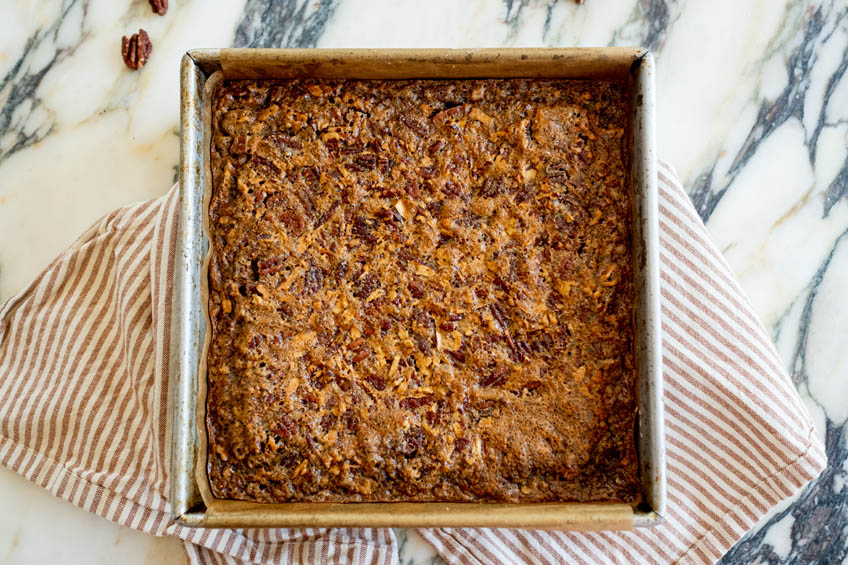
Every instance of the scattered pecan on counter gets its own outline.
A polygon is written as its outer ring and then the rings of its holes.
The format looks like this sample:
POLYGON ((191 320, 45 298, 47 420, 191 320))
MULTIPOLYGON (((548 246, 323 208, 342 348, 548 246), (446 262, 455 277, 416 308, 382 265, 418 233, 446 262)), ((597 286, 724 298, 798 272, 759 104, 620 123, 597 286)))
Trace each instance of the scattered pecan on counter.
POLYGON ((168 8, 168 0, 148 0, 153 12, 163 17, 167 12, 168 8))
POLYGON ((152 50, 152 44, 146 31, 140 28, 138 32, 130 37, 122 36, 122 46, 121 51, 124 62, 130 69, 137 70, 145 65, 149 57, 152 50))

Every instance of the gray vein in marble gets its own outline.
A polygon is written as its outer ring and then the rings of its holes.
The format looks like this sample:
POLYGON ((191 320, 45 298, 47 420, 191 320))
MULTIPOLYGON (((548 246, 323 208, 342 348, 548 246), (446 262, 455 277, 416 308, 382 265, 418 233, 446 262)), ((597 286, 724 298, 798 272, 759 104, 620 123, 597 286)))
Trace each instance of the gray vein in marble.
MULTIPOLYGON (((789 78, 787 86, 774 100, 761 102, 755 123, 735 157, 724 179, 714 185, 714 168, 702 173, 696 180, 690 195, 700 215, 706 222, 727 190, 757 150, 761 142, 793 116, 804 124, 806 95, 811 82, 810 75, 817 61, 816 56, 818 48, 830 38, 834 31, 848 16, 848 6, 838 13, 836 7, 831 5, 827 8, 817 7, 803 23, 804 28, 801 44, 790 53, 786 65, 789 78)), ((833 92, 848 67, 848 51, 844 51, 839 65, 827 80, 823 100, 813 131, 806 131, 807 146, 811 163, 815 164, 817 142, 824 126, 829 125, 826 119, 827 106, 833 92)), ((841 172, 828 188, 823 215, 827 215, 835 203, 848 193, 848 159, 846 159, 841 172)))
MULTIPOLYGON (((677 4, 676 0, 638 0, 629 19, 628 24, 638 25, 640 31, 639 38, 635 43, 650 50, 655 51, 661 47, 667 34, 671 12, 669 4, 677 4)), ((523 10, 532 4, 529 0, 503 0, 505 8, 504 22, 511 27, 510 35, 514 35, 517 31, 523 10)), ((548 35, 551 30, 554 9, 563 3, 558 0, 550 0, 545 3, 545 21, 543 26, 542 39, 549 40, 548 35)))
POLYGON ((822 475, 807 487, 800 497, 788 508, 778 513, 757 531, 738 543, 718 562, 722 565, 730 565, 756 563, 761 564, 802 564, 815 563, 824 565, 844 563, 848 556, 848 498, 843 491, 848 480, 848 451, 845 447, 845 428, 828 421, 826 435, 826 447, 829 463, 822 475), (791 527, 791 550, 788 555, 780 556, 766 540, 770 527, 788 517, 793 520, 791 527))
POLYGON ((233 44, 234 47, 293 47, 298 48, 315 47, 324 30, 329 19, 337 7, 339 0, 283 0, 276 2, 267 2, 267 0, 248 0, 245 6, 242 19, 237 28, 233 44))
POLYGON ((652 51, 656 51, 661 47, 669 26, 670 12, 668 3, 664 0, 639 0, 638 7, 640 13, 640 19, 647 23, 647 28, 644 33, 640 46, 644 47, 652 51))
POLYGON ((546 14, 543 29, 542 39, 545 40, 547 37, 550 30, 552 19, 554 4, 550 3, 546 7, 546 14))
MULTIPOLYGON (((824 207, 824 216, 828 215, 830 211, 837 202, 844 197, 848 196, 848 159, 846 159, 837 175, 829 187, 825 196, 824 207)), ((842 62, 848 62, 848 56, 842 62)), ((843 67, 843 74, 845 69, 843 67)))
POLYGON ((806 356, 809 333, 809 327, 811 322, 813 306, 817 295, 818 288, 821 284, 839 245, 848 240, 848 229, 838 237, 825 260, 820 267, 809 285, 809 290, 799 324, 799 335, 793 357, 788 365, 793 383, 797 386, 807 379, 806 370, 806 356))
MULTIPOLYGON (((521 13, 529 4, 529 0, 503 0, 506 10, 504 18, 505 24, 514 25, 518 23, 520 19, 521 13)), ((547 7, 549 15, 556 2, 548 2, 547 7)))
MULTIPOLYGON (((40 67, 36 69, 31 68, 35 55, 45 42, 55 44, 61 27, 70 11, 78 4, 80 0, 66 0, 62 7, 61 16, 52 20, 49 25, 39 29, 28 38, 22 54, 12 68, 0 81, 0 133, 0 162, 15 153, 40 141, 50 134, 53 128, 52 117, 46 118, 35 128, 29 123, 31 118, 40 107, 42 101, 35 95, 44 77, 55 65, 74 52, 76 46, 64 48, 55 49, 51 57, 40 67)), ((87 11, 89 2, 83 0, 82 7, 83 11, 87 11)))
MULTIPOLYGON (((755 532, 737 543, 719 562, 724 565, 755 563, 781 564, 786 563, 804 563, 839 564, 848 558, 848 498, 844 492, 848 483, 848 449, 845 444, 848 427, 827 419, 825 438, 828 466, 820 477, 807 486, 796 501, 788 508, 775 514, 755 532), (786 519, 791 519, 791 549, 788 555, 780 555, 766 540, 771 528, 786 519)), ((811 281, 799 322, 798 336, 793 356, 788 364, 793 382, 797 387, 807 380, 806 357, 812 313, 818 290, 840 245, 848 244, 848 229, 837 238, 830 252, 811 281)), ((778 333, 782 328, 782 319, 778 324, 778 333)))
POLYGON ((409 530, 401 528, 392 528, 396 537, 398 545, 398 561, 399 565, 445 565, 445 561, 440 556, 436 555, 423 560, 408 557, 409 552, 409 530))
POLYGON ((638 0, 631 13, 625 25, 614 31, 609 45, 637 45, 657 53, 661 51, 672 24, 680 13, 677 0, 638 0))

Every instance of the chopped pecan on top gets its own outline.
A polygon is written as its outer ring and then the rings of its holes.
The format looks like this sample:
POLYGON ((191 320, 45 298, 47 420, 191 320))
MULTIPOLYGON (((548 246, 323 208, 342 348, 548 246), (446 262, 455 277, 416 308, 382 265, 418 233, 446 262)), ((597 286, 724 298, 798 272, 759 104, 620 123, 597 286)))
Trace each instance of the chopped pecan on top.
POLYGON ((153 12, 161 16, 166 15, 168 8, 168 0, 148 0, 153 12))
POLYGON ((152 50, 152 44, 146 31, 140 28, 138 32, 130 37, 122 36, 122 46, 121 51, 123 59, 127 67, 131 69, 136 70, 144 66, 148 59, 152 50))
POLYGON ((507 374, 506 370, 502 369, 497 369, 486 375, 480 379, 479 384, 484 387, 497 387, 502 385, 506 380, 507 374))
POLYGON ((454 351, 448 350, 447 353, 451 355, 457 362, 461 363, 465 362, 465 355, 462 351, 458 351, 460 350, 454 351))
POLYGON ((466 115, 471 111, 471 104, 461 104, 463 105, 454 106, 441 111, 434 115, 432 119, 434 124, 441 125, 450 120, 458 119, 466 115))
POLYGON ((433 395, 428 394, 420 397, 410 397, 402 399, 399 403, 400 408, 410 410, 414 410, 422 406, 428 405, 432 403, 434 399, 433 395))

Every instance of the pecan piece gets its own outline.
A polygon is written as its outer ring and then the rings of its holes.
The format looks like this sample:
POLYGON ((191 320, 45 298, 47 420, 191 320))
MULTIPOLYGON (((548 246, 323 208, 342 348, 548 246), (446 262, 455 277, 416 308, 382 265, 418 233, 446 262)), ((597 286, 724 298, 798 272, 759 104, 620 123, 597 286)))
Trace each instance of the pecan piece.
POLYGON ((487 177, 479 189, 480 195, 487 198, 492 198, 507 192, 509 187, 509 180, 503 177, 487 177))
POLYGON ((342 419, 346 429, 349 431, 354 431, 358 429, 359 423, 359 418, 352 410, 348 410, 343 414, 342 419))
POLYGON ((439 112, 435 115, 434 115, 432 119, 435 124, 440 125, 449 120, 457 119, 468 114, 471 109, 471 104, 463 104, 461 105, 452 107, 439 112))
POLYGON ((589 213, 585 207, 577 200, 567 195, 563 195, 557 199, 567 206, 567 213, 571 216, 570 220, 559 214, 554 218, 554 222, 557 227, 564 231, 571 232, 577 227, 573 224, 579 224, 589 220, 589 213))
POLYGON ((410 457, 416 455, 423 445, 424 441, 424 435, 423 430, 419 427, 414 427, 405 432, 404 433, 404 444, 401 449, 402 452, 405 456, 410 457))
POLYGON ((523 362, 528 360, 528 355, 529 349, 520 347, 516 343, 511 335, 508 331, 504 330, 504 338, 510 349, 510 358, 516 362, 523 362))
POLYGON ((369 375, 365 380, 376 390, 381 391, 385 390, 387 384, 385 380, 381 377, 377 375, 369 375))
POLYGON ((453 181, 446 181, 443 190, 444 193, 449 196, 458 196, 462 194, 463 190, 462 186, 458 183, 453 181))
POLYGON ((412 198, 416 199, 420 198, 420 190, 418 184, 410 181, 411 182, 406 183, 405 187, 404 187, 406 191, 412 198))
POLYGON ((234 137, 230 147, 230 153, 234 155, 247 154, 250 149, 248 137, 244 135, 240 135, 235 137, 234 137))
POLYGON ((315 222, 315 228, 322 226, 324 224, 332 217, 339 205, 338 202, 333 202, 330 206, 322 215, 318 216, 315 222))
POLYGON ((272 428, 272 432, 284 440, 289 438, 298 430, 298 426, 285 415, 280 415, 280 421, 272 428))
POLYGON ((378 157, 372 153, 366 153, 358 156, 352 160, 349 166, 350 170, 357 172, 365 172, 376 168, 378 164, 378 157))
POLYGON ((555 162, 548 165, 546 171, 549 182, 558 185, 564 184, 571 178, 571 173, 565 163, 561 162, 555 162))
POLYGON ((327 434, 329 430, 335 427, 337 420, 337 416, 330 414, 326 414, 320 419, 319 424, 322 433, 327 434))
POLYGON ((354 285, 354 290, 353 295, 360 299, 365 299, 381 285, 379 279, 374 273, 366 273, 359 278, 354 285))
POLYGON ((262 276, 274 274, 282 270, 285 266, 285 259, 279 256, 257 262, 257 270, 259 275, 262 276))
POLYGON ((451 355, 457 362, 462 363, 465 361, 465 354, 458 350, 454 351, 448 350, 447 353, 451 355))
POLYGON ((362 348, 365 344, 365 342, 362 338, 358 338, 348 344, 346 348, 349 350, 353 351, 357 351, 362 348))
POLYGON ((493 317, 498 324, 505 330, 507 329, 506 316, 502 307, 498 303, 494 302, 490 304, 490 311, 493 317))
POLYGON ((303 405, 311 410, 317 409, 319 404, 317 396, 302 385, 297 387, 295 394, 300 400, 303 405))
POLYGON ((371 355, 372 351, 368 348, 364 348, 357 353, 352 359, 352 363, 357 363, 365 359, 371 355))
POLYGON ((497 387, 501 385, 505 382, 507 374, 505 370, 496 370, 491 373, 483 377, 480 381, 480 385, 484 387, 497 387))
POLYGON ((400 118, 402 123, 408 128, 414 132, 419 136, 423 138, 427 137, 429 135, 430 131, 429 125, 421 122, 414 118, 405 115, 400 118))
MULTIPOLYGON (((305 167, 300 170, 301 175, 304 181, 308 184, 313 184, 320 180, 320 170, 315 165, 310 167, 305 167)), ((301 142, 295 138, 293 138, 286 136, 277 136, 285 141, 279 141, 289 147, 298 149, 302 148, 301 142)))
POLYGON ((428 412, 425 417, 427 421, 431 426, 435 426, 441 424, 441 414, 438 412, 428 412))
POLYGON ((425 292, 419 285, 414 282, 409 282, 408 287, 409 291, 413 298, 419 299, 424 298, 425 292))
POLYGON ((433 155, 440 152, 444 147, 446 145, 444 141, 440 140, 436 140, 436 141, 429 145, 427 149, 428 154, 433 155))
POLYGON ((153 12, 163 17, 167 12, 168 8, 168 0, 148 0, 153 12))
POLYGON ((454 445, 454 453, 461 453, 471 442, 469 439, 463 438, 456 438, 454 445))
POLYGON ((435 177, 438 173, 438 169, 434 166, 427 166, 419 168, 419 174, 422 178, 426 179, 430 179, 435 177))
MULTIPOLYGON (((404 222, 404 218, 400 214, 394 207, 389 209, 382 209, 377 212, 376 215, 385 222, 391 225, 404 222)), ((380 195, 383 196, 384 192, 380 195)))
POLYGON ((300 235, 304 228, 304 219, 299 213, 291 212, 283 212, 277 215, 278 221, 283 224, 290 234, 296 237, 300 235))
POLYGON ((152 44, 146 31, 140 28, 138 32, 130 37, 122 36, 122 42, 121 53, 126 66, 133 70, 137 70, 145 65, 149 57, 152 50, 152 44))
POLYGON ((399 404, 400 408, 410 410, 414 410, 422 406, 432 403, 434 399, 433 395, 426 395, 421 397, 410 397, 402 399, 399 404))
POLYGON ((347 379, 337 375, 335 378, 335 382, 340 389, 344 392, 350 391, 352 386, 351 382, 347 379))
POLYGON ((304 275, 303 286, 303 294, 306 296, 310 296, 320 290, 323 286, 324 274, 321 267, 311 266, 304 275))
POLYGON ((282 172, 280 168, 276 166, 276 164, 270 160, 258 155, 252 155, 250 161, 251 163, 256 164, 257 168, 264 174, 270 177, 277 177, 282 172))
MULTIPOLYGON (((286 148, 298 150, 302 148, 302 142, 296 138, 291 136, 280 134, 267 135, 267 139, 284 152, 286 148)), ((309 172, 314 173, 310 167, 304 170, 309 172)), ((303 177, 307 177, 305 173, 303 177)))
POLYGON ((352 233, 360 239, 368 243, 372 244, 377 241, 377 235, 373 233, 377 226, 376 220, 362 216, 357 216, 353 222, 352 233))
POLYGON ((494 279, 493 280, 493 284, 501 290, 508 292, 510 287, 509 286, 500 276, 496 275, 494 279))
POLYGON ((529 345, 526 341, 522 340, 515 340, 516 348, 520 354, 526 358, 530 356, 531 350, 529 345))

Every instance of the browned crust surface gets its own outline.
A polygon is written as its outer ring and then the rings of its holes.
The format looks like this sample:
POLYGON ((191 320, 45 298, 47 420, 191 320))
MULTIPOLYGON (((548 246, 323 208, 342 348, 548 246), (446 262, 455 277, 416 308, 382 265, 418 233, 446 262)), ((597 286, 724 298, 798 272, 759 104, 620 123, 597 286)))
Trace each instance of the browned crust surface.
POLYGON ((230 81, 217 88, 213 106, 210 294, 211 342, 208 357, 208 473, 214 495, 221 498, 261 501, 633 501, 639 493, 634 431, 636 402, 632 320, 633 300, 630 241, 631 195, 626 168, 627 93, 624 83, 516 79, 456 81, 230 81))

